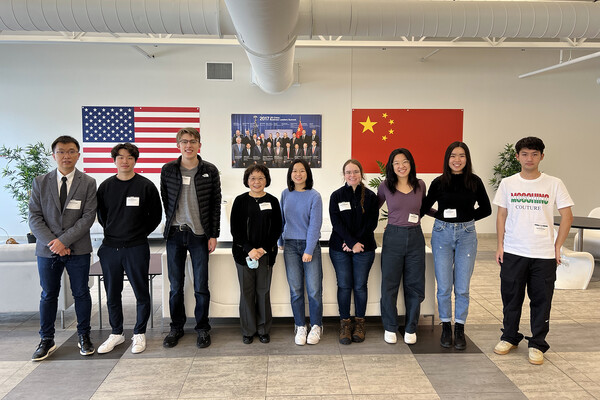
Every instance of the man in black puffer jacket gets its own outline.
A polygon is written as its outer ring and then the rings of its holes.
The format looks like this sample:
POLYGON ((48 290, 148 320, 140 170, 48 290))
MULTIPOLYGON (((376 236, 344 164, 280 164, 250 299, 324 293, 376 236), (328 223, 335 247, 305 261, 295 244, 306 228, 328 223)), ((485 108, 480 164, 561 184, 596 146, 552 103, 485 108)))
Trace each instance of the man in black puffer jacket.
POLYGON ((208 285, 208 255, 215 250, 220 230, 220 217, 221 187, 218 169, 212 164, 203 160, 198 154, 201 147, 200 134, 195 128, 183 128, 177 134, 177 145, 182 155, 177 159, 162 166, 160 190, 166 217, 164 236, 167 240, 168 275, 170 282, 170 293, 169 304, 171 316, 170 332, 163 341, 163 346, 170 348, 175 346, 183 335, 186 316, 184 305, 184 294, 185 264, 188 250, 190 254, 193 268, 194 289, 196 304, 194 313, 196 321, 195 329, 198 335, 197 344, 199 348, 206 348, 211 344, 209 319, 208 319, 210 296, 208 285))

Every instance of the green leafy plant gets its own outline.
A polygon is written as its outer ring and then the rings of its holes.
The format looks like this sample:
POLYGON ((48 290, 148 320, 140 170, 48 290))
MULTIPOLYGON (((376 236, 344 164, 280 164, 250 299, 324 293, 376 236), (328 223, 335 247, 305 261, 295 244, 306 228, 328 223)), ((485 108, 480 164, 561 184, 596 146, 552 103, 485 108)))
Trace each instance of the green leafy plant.
POLYGON ((497 190, 501 180, 506 177, 513 175, 521 171, 521 166, 516 157, 516 151, 513 144, 507 143, 502 152, 498 153, 499 162, 493 166, 493 175, 489 182, 492 187, 497 190))
MULTIPOLYGON (((386 176, 386 167, 384 163, 380 161, 376 160, 376 162, 380 170, 380 175, 381 176, 370 179, 368 183, 369 186, 374 189, 377 190, 385 178, 386 176)), ((382 209, 382 217, 378 220, 382 221, 388 219, 388 211, 384 209, 382 209)))
POLYGON ((41 141, 35 144, 30 144, 24 147, 9 148, 4 145, 0 149, 0 156, 4 158, 8 161, 6 165, 2 170, 2 177, 8 178, 8 182, 4 186, 16 201, 18 209, 18 213, 21 217, 22 222, 27 222, 28 218, 28 205, 33 183, 35 177, 49 172, 51 168, 51 164, 50 160, 51 152, 41 141))

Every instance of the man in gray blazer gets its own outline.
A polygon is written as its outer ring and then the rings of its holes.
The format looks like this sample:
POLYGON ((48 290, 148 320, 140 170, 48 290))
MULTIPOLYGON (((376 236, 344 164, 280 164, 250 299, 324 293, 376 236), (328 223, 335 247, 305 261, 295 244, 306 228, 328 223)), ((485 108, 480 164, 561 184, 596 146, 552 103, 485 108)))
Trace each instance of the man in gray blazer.
POLYGON ((52 143, 53 157, 57 164, 57 169, 47 174, 35 178, 29 204, 29 221, 30 229, 37 239, 36 252, 40 282, 42 289, 40 304, 40 332, 41 341, 32 357, 32 361, 42 361, 57 348, 54 341, 55 325, 61 276, 65 267, 69 275, 71 288, 75 303, 80 354, 86 356, 93 354, 95 350, 90 338, 91 299, 88 284, 89 277, 91 245, 90 228, 96 218, 96 181, 75 168, 80 155, 80 147, 77 140, 69 136, 61 136, 52 143))

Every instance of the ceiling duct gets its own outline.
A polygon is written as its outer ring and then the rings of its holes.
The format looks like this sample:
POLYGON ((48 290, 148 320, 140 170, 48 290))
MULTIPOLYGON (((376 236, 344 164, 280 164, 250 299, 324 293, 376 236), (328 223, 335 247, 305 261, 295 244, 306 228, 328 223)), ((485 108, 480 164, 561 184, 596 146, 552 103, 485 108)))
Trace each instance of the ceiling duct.
POLYGON ((246 52, 256 77, 258 86, 266 92, 272 94, 281 93, 290 87, 294 79, 293 70, 294 54, 296 37, 295 33, 299 15, 299 8, 300 0, 225 0, 240 43, 246 52))
POLYGON ((600 3, 577 1, 421 1, 377 0, 0 0, 0 31, 36 31, 162 34, 223 36, 235 34, 246 51, 260 87, 268 93, 279 93, 287 89, 293 81, 293 67, 295 42, 298 35, 311 37, 319 35, 389 40, 404 38, 464 38, 585 39, 600 39, 600 3))

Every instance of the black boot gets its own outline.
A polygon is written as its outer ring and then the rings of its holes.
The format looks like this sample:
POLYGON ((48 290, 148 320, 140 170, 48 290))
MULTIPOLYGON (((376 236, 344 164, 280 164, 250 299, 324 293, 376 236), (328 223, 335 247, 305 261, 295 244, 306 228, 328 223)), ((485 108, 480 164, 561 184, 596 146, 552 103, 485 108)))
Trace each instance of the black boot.
POLYGON ((442 333, 440 341, 441 346, 445 348, 447 348, 451 347, 452 343, 452 332, 451 323, 449 322, 442 322, 442 333))
POLYGON ((464 350, 466 347, 466 342, 464 332, 464 324, 459 323, 455 323, 455 336, 454 340, 455 344, 455 348, 458 350, 464 350))

